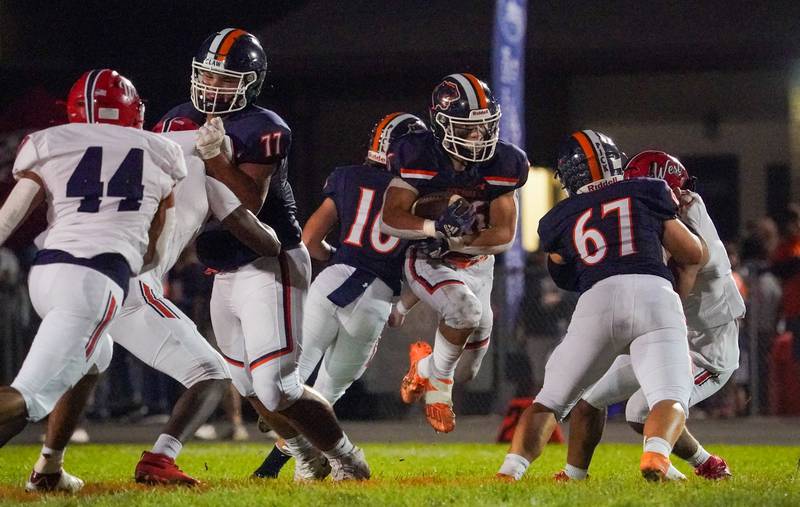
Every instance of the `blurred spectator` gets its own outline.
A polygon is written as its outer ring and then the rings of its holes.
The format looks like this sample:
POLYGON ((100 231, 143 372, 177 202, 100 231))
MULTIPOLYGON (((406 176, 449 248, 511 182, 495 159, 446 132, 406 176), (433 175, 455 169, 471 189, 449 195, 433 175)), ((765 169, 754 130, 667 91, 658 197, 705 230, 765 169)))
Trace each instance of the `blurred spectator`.
POLYGON ((564 335, 577 300, 577 294, 564 291, 557 287, 550 276, 546 264, 546 255, 543 251, 529 254, 526 266, 525 279, 525 293, 521 305, 518 332, 518 339, 522 341, 521 345, 523 361, 511 354, 507 361, 507 371, 512 374, 511 380, 517 383, 517 396, 528 396, 537 394, 543 385, 545 365, 552 351, 564 335))

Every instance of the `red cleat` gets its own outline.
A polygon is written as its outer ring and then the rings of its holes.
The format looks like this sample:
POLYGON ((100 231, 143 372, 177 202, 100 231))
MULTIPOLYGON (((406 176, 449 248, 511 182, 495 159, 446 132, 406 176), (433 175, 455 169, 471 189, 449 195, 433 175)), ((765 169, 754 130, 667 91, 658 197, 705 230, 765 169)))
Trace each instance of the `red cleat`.
POLYGON ((138 483, 143 483, 155 485, 163 485, 174 484, 192 486, 199 484, 200 482, 185 473, 175 464, 173 459, 165 455, 144 451, 140 460, 135 469, 135 481, 138 483))
POLYGON ((697 476, 710 480, 722 480, 732 476, 728 466, 724 459, 715 455, 711 455, 705 462, 694 469, 697 476))
POLYGON ((400 391, 401 397, 404 403, 411 404, 419 400, 425 392, 429 380, 418 375, 417 370, 418 362, 432 353, 432 348, 427 342, 419 341, 410 345, 409 350, 410 367, 407 373, 402 380, 400 391))
POLYGON ((640 461, 640 470, 644 478, 649 481, 658 482, 666 480, 667 472, 670 466, 670 461, 667 457, 655 452, 644 452, 640 461))
POLYGON ((553 480, 560 483, 567 482, 571 481, 571 478, 567 475, 566 471, 562 469, 557 473, 553 475, 553 480))

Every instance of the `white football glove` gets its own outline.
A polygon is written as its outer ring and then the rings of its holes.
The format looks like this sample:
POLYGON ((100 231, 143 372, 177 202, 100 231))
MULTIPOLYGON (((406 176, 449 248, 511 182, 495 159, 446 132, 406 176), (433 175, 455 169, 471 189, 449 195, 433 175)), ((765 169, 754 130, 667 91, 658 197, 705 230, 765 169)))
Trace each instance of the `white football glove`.
POLYGON ((214 117, 203 125, 199 130, 196 142, 196 148, 201 158, 207 160, 215 157, 220 154, 225 136, 225 130, 222 119, 218 117, 214 117))

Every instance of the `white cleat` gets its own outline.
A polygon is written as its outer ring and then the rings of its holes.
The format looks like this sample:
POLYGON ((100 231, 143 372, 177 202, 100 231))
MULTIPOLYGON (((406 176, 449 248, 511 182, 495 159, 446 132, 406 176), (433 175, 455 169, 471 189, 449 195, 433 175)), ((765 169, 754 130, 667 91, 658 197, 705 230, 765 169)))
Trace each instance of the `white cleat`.
POLYGON ((42 474, 32 471, 26 484, 25 491, 30 492, 50 492, 59 491, 71 493, 75 493, 82 489, 85 484, 83 480, 68 473, 62 469, 60 472, 49 474, 42 474))
POLYGON ((365 458, 363 450, 358 447, 354 447, 353 451, 339 458, 331 459, 332 473, 332 481, 355 480, 365 480, 370 478, 371 474, 370 468, 365 458))
POLYGON ((317 481, 322 480, 331 473, 331 465, 326 457, 320 452, 314 448, 309 451, 295 456, 295 465, 294 482, 300 482, 317 481))

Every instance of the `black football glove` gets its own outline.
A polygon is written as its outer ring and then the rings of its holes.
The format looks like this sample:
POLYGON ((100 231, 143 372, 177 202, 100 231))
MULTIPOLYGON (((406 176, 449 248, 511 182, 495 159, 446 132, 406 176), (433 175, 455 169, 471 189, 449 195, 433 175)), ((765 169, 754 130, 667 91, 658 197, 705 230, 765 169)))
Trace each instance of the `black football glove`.
POLYGON ((475 221, 476 215, 474 208, 466 199, 461 198, 450 204, 444 214, 435 221, 435 230, 439 232, 446 238, 461 236, 470 232, 471 228, 475 221))
POLYGON ((419 246, 419 250, 430 258, 433 259, 440 259, 446 255, 450 251, 449 246, 449 240, 445 237, 440 238, 429 238, 421 242, 419 246))

